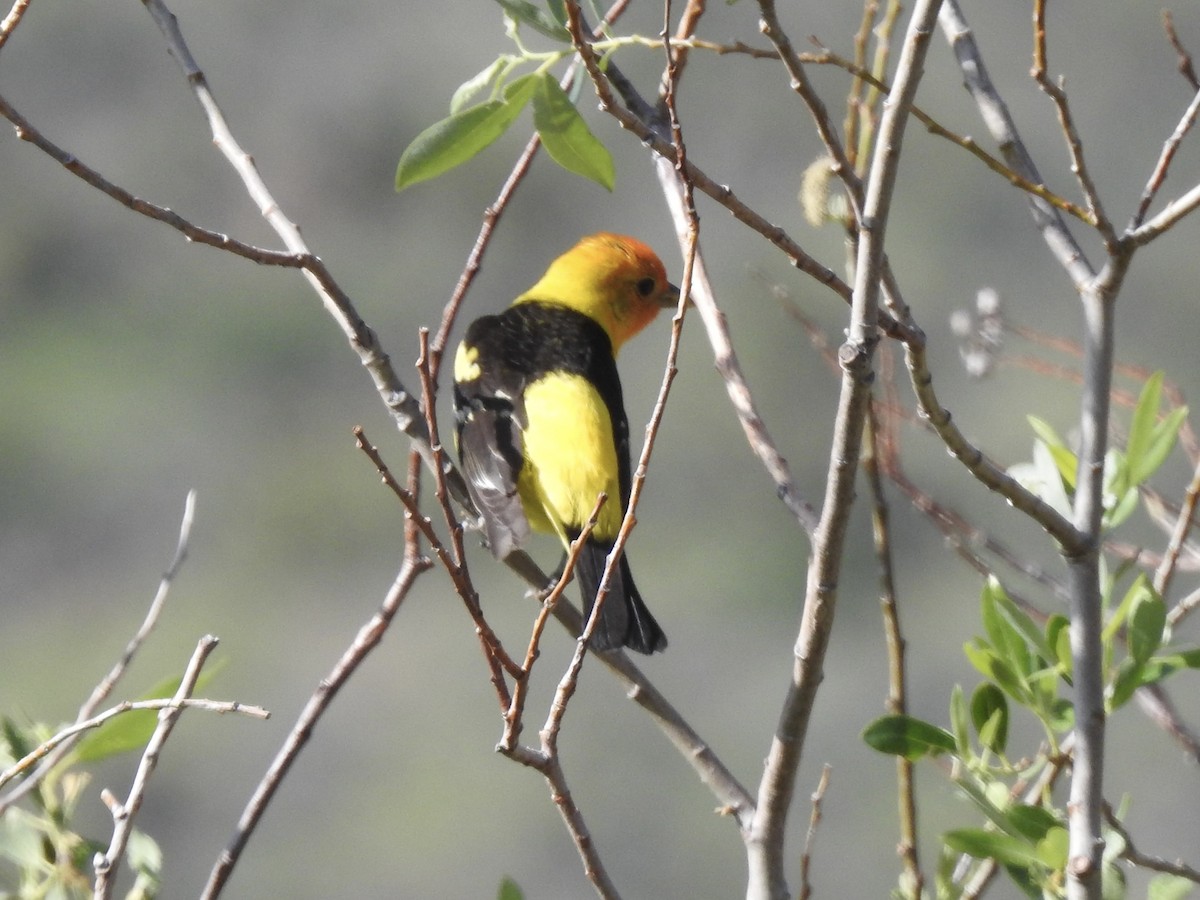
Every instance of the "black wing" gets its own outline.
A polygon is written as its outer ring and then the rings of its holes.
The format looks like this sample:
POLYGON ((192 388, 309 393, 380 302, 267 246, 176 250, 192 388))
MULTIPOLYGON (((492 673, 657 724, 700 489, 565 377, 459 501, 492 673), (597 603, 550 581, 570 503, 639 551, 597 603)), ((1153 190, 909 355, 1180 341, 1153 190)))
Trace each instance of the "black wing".
POLYGON ((457 371, 454 389, 457 446, 467 483, 483 517, 488 544, 493 554, 500 559, 522 546, 531 531, 516 487, 523 462, 520 433, 525 423, 523 392, 528 379, 526 373, 507 364, 505 322, 498 316, 486 316, 472 323, 462 344, 474 364, 467 367, 475 377, 459 380, 457 371))

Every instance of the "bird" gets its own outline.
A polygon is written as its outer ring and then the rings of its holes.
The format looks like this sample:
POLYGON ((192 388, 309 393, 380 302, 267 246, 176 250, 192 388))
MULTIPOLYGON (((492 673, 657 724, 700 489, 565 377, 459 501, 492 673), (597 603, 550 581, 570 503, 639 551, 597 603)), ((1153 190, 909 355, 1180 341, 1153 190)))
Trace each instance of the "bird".
MULTIPOLYGON (((481 316, 469 325, 454 358, 455 436, 463 473, 482 518, 484 539, 493 556, 501 560, 524 546, 532 531, 556 534, 566 550, 582 532, 602 491, 608 498, 579 554, 574 571, 583 596, 585 619, 591 614, 604 569, 628 505, 631 486, 630 440, 616 358, 623 345, 648 325, 662 309, 677 305, 680 290, 669 281, 662 261, 647 245, 632 237, 608 233, 588 235, 554 261, 538 281, 500 313, 481 316)), ((614 571, 589 647, 602 652, 624 647, 647 655, 666 648, 667 637, 646 606, 634 582, 626 553, 614 571)))

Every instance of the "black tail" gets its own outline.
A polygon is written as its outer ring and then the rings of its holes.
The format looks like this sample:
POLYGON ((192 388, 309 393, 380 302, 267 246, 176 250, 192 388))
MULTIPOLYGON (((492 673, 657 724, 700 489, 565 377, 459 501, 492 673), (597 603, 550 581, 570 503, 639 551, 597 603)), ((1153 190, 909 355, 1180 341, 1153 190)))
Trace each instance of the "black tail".
MULTIPOLYGON (((590 645, 593 650, 602 651, 625 646, 640 653, 649 654, 667 648, 667 638, 644 603, 633 581, 627 557, 623 554, 610 582, 608 594, 603 604, 599 620, 592 634, 590 645)), ((585 620, 590 615, 611 546, 590 539, 580 553, 576 565, 575 574, 582 591, 585 620)))

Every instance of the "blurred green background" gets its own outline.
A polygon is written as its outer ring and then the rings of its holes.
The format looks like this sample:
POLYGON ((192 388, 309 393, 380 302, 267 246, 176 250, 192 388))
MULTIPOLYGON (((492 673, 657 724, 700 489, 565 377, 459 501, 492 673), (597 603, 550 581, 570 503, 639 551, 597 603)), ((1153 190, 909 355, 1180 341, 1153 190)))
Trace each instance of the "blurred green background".
MULTIPOLYGON (((207 694, 268 706, 270 722, 189 713, 166 748, 139 822, 167 851, 165 897, 194 896, 298 710, 384 595, 400 562, 402 512, 352 442, 359 424, 398 470, 406 455, 359 363, 301 278, 190 244, 88 187, 6 129, 0 156, 0 712, 52 722, 68 720, 138 625, 172 553, 186 490, 199 491, 193 546, 158 630, 118 694, 124 698, 181 669, 201 633, 220 635, 224 669, 207 694)), ((326 261, 413 387, 418 327, 435 327, 489 205, 527 135, 528 122, 453 175, 397 195, 390 188, 398 154, 421 129, 443 116, 454 88, 510 48, 494 3, 180 2, 171 6, 236 135, 314 251, 326 261)), ((541 779, 492 752, 502 727, 470 622, 443 576, 425 575, 381 645, 332 706, 252 841, 226 897, 489 897, 508 873, 535 899, 593 895, 541 779)), ((698 321, 688 321, 675 385, 630 550, 641 588, 672 644, 643 667, 748 786, 756 785, 791 665, 808 545, 745 445, 698 321)), ((52 139, 121 185, 200 224, 273 247, 278 243, 211 142, 205 121, 152 21, 138 5, 41 2, 0 54, 0 92, 52 139)), ((1023 198, 976 161, 914 125, 909 131, 888 245, 892 263, 929 341, 935 381, 961 428, 1005 465, 1029 457, 1031 411, 1069 433, 1077 417, 1076 388, 1007 365, 983 383, 964 378, 947 320, 985 285, 999 290, 1010 318, 1070 338, 1080 327, 1076 298, 1030 224, 1023 198)), ((714 798, 599 666, 588 664, 561 742, 570 781, 614 880, 629 897, 733 897, 744 892, 744 852, 732 821, 713 814, 714 798)), ((858 732, 883 709, 887 676, 866 507, 859 505, 843 577, 839 619, 799 781, 789 850, 799 859, 811 792, 826 761, 834 766, 812 864, 817 897, 883 897, 896 878, 893 763, 863 746, 858 732)), ((722 210, 702 199, 703 246, 755 397, 805 496, 822 498, 837 382, 776 294, 779 287, 838 341, 846 311, 722 210)), ((1153 8, 1109 1, 1051 6, 1050 71, 1065 74, 1089 161, 1114 221, 1126 222, 1158 153, 1190 98, 1153 8)), ((821 149, 778 64, 695 52, 678 101, 692 160, 838 270, 844 264, 840 235, 804 225, 795 197, 801 173, 821 149)), ((644 148, 600 114, 586 91, 581 107, 618 162, 612 195, 540 159, 500 226, 463 317, 499 309, 581 235, 603 229, 633 233, 658 248, 676 278, 682 267, 644 148)), ((960 649, 975 632, 979 579, 943 548, 937 532, 897 497, 892 518, 915 713, 943 723, 951 685, 977 683, 960 649)), ((1122 359, 1166 371, 1190 397, 1198 397, 1195 216, 1137 260, 1121 300, 1117 340, 1122 359)), ((1170 741, 1131 709, 1114 720, 1108 794, 1135 793, 1131 825, 1144 851, 1196 857, 1197 778, 1170 741)), ((1052 108, 1030 83, 1028 5, 964 3, 996 79, 1050 185, 1076 197, 1052 108)), ((1024 555, 1059 571, 1044 537, 980 488, 923 432, 904 432, 909 474, 1024 555)), ((918 102, 951 129, 984 136, 941 35, 936 36, 918 102)), ((516 579, 473 545, 473 574, 496 629, 520 645, 534 610, 516 579)), ((622 355, 624 386, 635 438, 655 398, 668 337, 659 323, 622 355)), ((797 45, 809 34, 848 55, 858 4, 807 4, 782 11, 797 45)), ((925 865, 937 830, 975 819, 930 767, 921 771, 925 865)), ((711 4, 701 36, 761 45, 754 3, 711 4)), ((532 740, 572 644, 555 628, 545 642, 526 737, 532 740)), ((619 62, 651 94, 661 65, 654 51, 629 50, 619 62)), ((1178 157, 1165 197, 1195 184, 1200 166, 1193 142, 1178 157)), ((839 122, 847 77, 821 70, 812 76, 839 122)), ((657 34, 662 9, 637 2, 619 28, 657 34)), ((134 759, 100 766, 94 786, 127 791, 134 759)), ((108 813, 94 795, 82 804, 88 834, 108 840, 108 813)), ((1184 41, 1200 49, 1200 15, 1186 7, 1177 21, 1184 41)), ((1184 713, 1200 714, 1192 674, 1174 686, 1184 713)), ((1121 537, 1158 548, 1163 538, 1133 522, 1121 537)), ((1188 470, 1177 455, 1162 486, 1178 495, 1188 470)), ((533 550, 550 567, 559 553, 549 541, 533 550)), ((1017 578, 1015 586, 1048 607, 1054 602, 1017 578)))

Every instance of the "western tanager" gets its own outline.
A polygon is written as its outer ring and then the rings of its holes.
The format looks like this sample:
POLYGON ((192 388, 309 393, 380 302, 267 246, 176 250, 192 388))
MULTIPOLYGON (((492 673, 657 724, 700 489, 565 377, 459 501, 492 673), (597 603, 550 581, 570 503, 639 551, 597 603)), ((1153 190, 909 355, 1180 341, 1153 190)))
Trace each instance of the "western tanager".
MULTIPOLYGON (((621 346, 653 320, 660 309, 676 304, 679 290, 668 281, 662 262, 646 245, 632 238, 602 232, 585 238, 552 263, 542 278, 503 312, 474 320, 457 350, 454 369, 457 443, 464 474, 483 517, 487 544, 499 560, 524 544, 531 530, 555 533, 566 546, 581 533, 602 491, 609 497, 578 559, 575 572, 582 589, 585 615, 590 615, 605 565, 627 507, 631 485, 629 431, 615 357, 621 346)), ((648 654, 665 648, 668 641, 642 600, 632 578, 626 554, 621 556, 590 643, 597 651, 623 646, 648 654)))

